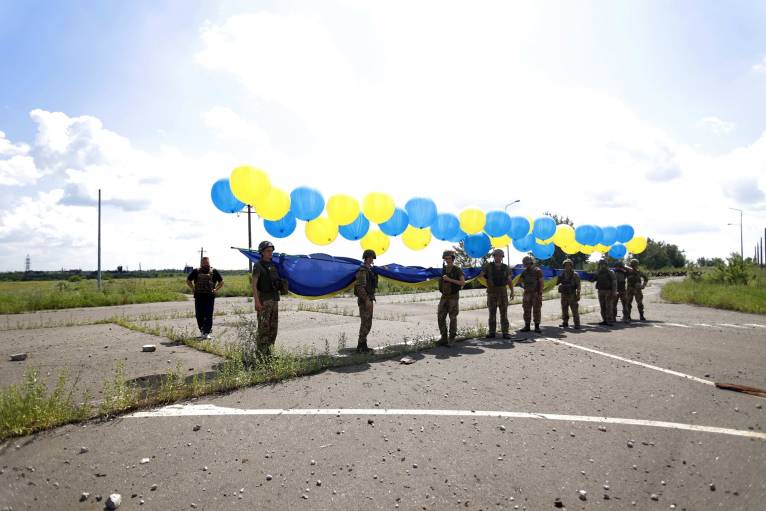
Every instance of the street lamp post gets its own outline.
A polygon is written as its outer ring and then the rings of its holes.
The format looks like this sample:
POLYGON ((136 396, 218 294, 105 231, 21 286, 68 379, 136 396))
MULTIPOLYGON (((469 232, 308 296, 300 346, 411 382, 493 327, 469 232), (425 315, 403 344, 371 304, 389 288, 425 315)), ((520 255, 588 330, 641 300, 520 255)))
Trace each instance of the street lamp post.
POLYGON ((737 208, 733 208, 731 207, 727 209, 729 209, 737 211, 740 213, 740 220, 739 224, 740 228, 740 243, 741 247, 740 254, 743 260, 744 260, 743 238, 743 231, 742 222, 743 210, 737 208))
MULTIPOLYGON (((505 205, 504 210, 507 213, 508 208, 513 205, 521 201, 519 200, 521 199, 517 199, 505 205)), ((506 247, 506 254, 507 260, 506 258, 506 263, 509 264, 510 258, 510 245, 509 243, 506 247)))

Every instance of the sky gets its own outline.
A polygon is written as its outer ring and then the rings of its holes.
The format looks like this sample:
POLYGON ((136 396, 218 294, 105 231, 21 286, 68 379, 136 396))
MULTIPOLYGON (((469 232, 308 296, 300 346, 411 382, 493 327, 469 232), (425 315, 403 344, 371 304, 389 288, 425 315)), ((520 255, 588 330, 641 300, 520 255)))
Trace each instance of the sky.
MULTIPOLYGON (((516 200, 509 213, 537 217, 547 211, 571 218, 575 224, 632 225, 638 235, 676 244, 691 258, 725 256, 740 249, 739 213, 729 208, 743 209, 744 254, 750 257, 766 226, 766 30, 766 2, 740 1, 426 2, 307 1, 285 2, 146 1, 0 1, 0 271, 21 271, 29 254, 33 271, 97 267, 97 196, 102 193, 102 269, 179 268, 197 263, 201 246, 217 269, 247 268, 247 260, 231 246, 247 247, 247 217, 219 212, 210 201, 210 186, 242 163, 264 169, 278 188, 315 187, 326 197, 343 192, 360 200, 371 191, 391 194, 399 207, 415 196, 433 198, 440 212, 458 213, 468 207, 497 211, 516 200)), ((361 257, 359 243, 340 239, 322 248, 307 241, 302 222, 290 237, 273 240, 254 216, 253 244, 271 238, 279 252, 361 257)), ((437 266, 448 243, 435 240, 423 251, 411 251, 397 238, 377 262, 437 266)), ((524 255, 511 248, 511 264, 524 255)))

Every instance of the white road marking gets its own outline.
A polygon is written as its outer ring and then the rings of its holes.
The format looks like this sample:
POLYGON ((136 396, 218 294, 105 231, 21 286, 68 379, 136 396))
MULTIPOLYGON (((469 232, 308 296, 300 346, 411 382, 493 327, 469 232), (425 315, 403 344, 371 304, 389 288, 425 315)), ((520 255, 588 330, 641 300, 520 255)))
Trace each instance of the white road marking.
POLYGON ((348 416, 373 415, 401 416, 405 415, 416 416, 479 417, 548 420, 643 426, 689 431, 721 434, 766 440, 766 433, 736 429, 670 422, 636 419, 524 412, 469 410, 373 409, 350 409, 336 408, 314 409, 241 409, 205 404, 184 404, 168 406, 154 410, 138 412, 125 417, 129 418, 186 417, 193 416, 257 416, 280 415, 316 416, 325 415, 344 415, 348 416))
POLYGON ((618 360, 654 370, 692 380, 701 383, 714 386, 715 382, 694 376, 660 367, 626 358, 601 351, 553 338, 543 338, 543 339, 568 346, 597 354, 618 360))
POLYGON ((690 328, 688 325, 676 323, 662 323, 665 325, 678 327, 685 328, 690 328))
POLYGON ((766 325, 756 324, 746 324, 746 326, 758 327, 762 328, 766 328, 766 325))
POLYGON ((713 327, 713 325, 702 323, 698 323, 694 325, 698 326, 709 327, 713 327))
POLYGON ((656 324, 651 325, 655 328, 657 328, 661 329, 662 327, 656 324))
POLYGON ((730 324, 717 324, 720 326, 735 328, 740 329, 745 329, 746 327, 738 325, 730 324))

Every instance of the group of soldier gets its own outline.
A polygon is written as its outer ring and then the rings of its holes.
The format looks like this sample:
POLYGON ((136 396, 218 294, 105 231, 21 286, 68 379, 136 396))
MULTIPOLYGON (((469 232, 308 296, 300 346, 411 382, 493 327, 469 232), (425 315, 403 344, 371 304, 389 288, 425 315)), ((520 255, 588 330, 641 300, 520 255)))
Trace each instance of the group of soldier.
MULTIPOLYGON (((489 311, 487 338, 495 338, 497 334, 497 312, 500 316, 500 333, 504 339, 511 339, 508 315, 509 295, 513 300, 515 282, 523 288, 522 302, 524 326, 519 332, 535 332, 540 333, 541 313, 544 285, 544 274, 532 256, 525 256, 522 261, 524 268, 515 280, 511 268, 503 262, 504 251, 497 249, 492 252, 492 260, 483 266, 480 275, 486 282, 487 304, 489 311)), ((286 281, 282 279, 272 258, 275 246, 269 241, 262 241, 258 248, 260 259, 253 267, 252 292, 258 323, 256 338, 256 356, 269 356, 276 340, 278 327, 278 304, 281 294, 286 293, 286 281)), ((631 260, 628 268, 619 260, 611 270, 604 258, 599 264, 595 279, 602 319, 601 325, 612 325, 616 317, 618 302, 622 302, 623 321, 631 321, 632 301, 636 302, 640 320, 645 321, 642 292, 648 280, 646 274, 639 270, 637 259, 631 260)), ((440 336, 437 345, 448 345, 456 340, 460 292, 466 282, 463 270, 455 264, 455 251, 447 250, 441 254, 444 262, 438 287, 441 294, 437 310, 437 320, 440 336)), ((370 352, 367 337, 371 329, 378 278, 372 267, 377 254, 372 250, 365 250, 353 286, 359 310, 360 324, 357 352, 370 352)), ((563 262, 563 269, 556 282, 560 296, 563 322, 558 326, 565 328, 569 326, 570 310, 574 329, 580 329, 579 301, 581 294, 581 279, 569 258, 563 262)), ((212 311, 208 312, 200 329, 210 334, 212 311)), ((210 284, 219 288, 222 284, 222 281, 210 284)), ((213 274, 208 267, 201 270, 213 274)))

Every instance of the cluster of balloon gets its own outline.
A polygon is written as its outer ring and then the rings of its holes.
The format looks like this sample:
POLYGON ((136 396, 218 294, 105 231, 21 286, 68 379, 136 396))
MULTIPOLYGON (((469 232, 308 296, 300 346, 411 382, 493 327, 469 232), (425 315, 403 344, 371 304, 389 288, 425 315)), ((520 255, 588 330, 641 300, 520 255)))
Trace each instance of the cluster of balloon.
POLYGON ((646 249, 647 239, 635 236, 632 226, 603 227, 587 224, 574 228, 565 224, 557 224, 553 218, 544 215, 535 219, 521 216, 510 216, 504 211, 490 211, 486 213, 476 208, 468 208, 457 214, 438 211, 434 201, 425 197, 413 197, 401 208, 397 207, 391 196, 380 192, 368 193, 360 204, 353 196, 335 193, 326 200, 318 190, 304 186, 297 187, 289 193, 272 185, 271 179, 263 170, 249 166, 239 166, 232 171, 229 178, 216 181, 211 188, 211 198, 215 207, 226 213, 238 213, 249 203, 263 220, 265 230, 274 238, 284 238, 294 234, 298 220, 305 222, 305 236, 314 244, 327 245, 336 240, 339 234, 345 239, 359 242, 363 249, 374 249, 379 256, 390 248, 390 237, 401 236, 404 245, 413 250, 421 250, 428 246, 433 238, 452 243, 464 242, 467 255, 474 258, 484 257, 490 249, 512 245, 520 252, 531 252, 540 260, 551 258, 556 246, 567 254, 600 252, 620 259, 630 252, 637 255, 646 249))

